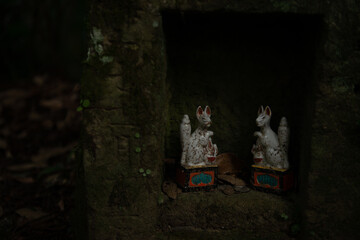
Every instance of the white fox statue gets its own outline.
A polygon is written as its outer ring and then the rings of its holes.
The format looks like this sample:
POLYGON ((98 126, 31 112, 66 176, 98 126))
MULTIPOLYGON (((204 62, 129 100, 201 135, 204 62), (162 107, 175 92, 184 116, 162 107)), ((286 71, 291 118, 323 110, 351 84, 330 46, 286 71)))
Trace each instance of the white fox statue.
POLYGON ((200 105, 196 111, 196 115, 199 122, 198 128, 191 134, 191 129, 190 120, 188 115, 184 115, 182 121, 180 125, 180 140, 182 148, 181 163, 182 166, 201 166, 214 164, 215 157, 218 153, 218 149, 216 145, 212 143, 211 137, 214 133, 208 130, 211 124, 211 111, 210 107, 206 106, 204 112, 200 105))
POLYGON ((269 106, 264 109, 262 105, 258 111, 258 116, 256 120, 257 127, 260 127, 261 131, 256 131, 253 135, 258 137, 255 145, 253 145, 251 152, 253 153, 255 165, 276 168, 285 169, 289 169, 288 155, 289 133, 289 129, 287 125, 287 121, 285 117, 281 119, 278 131, 278 135, 270 128, 271 110, 269 106))

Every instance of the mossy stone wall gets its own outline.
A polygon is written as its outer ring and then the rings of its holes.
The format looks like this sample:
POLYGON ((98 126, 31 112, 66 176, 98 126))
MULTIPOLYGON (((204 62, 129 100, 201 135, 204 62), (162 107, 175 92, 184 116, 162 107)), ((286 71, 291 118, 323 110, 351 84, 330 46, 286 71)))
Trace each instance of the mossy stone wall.
POLYGON ((298 197, 304 216, 301 232, 302 236, 324 239, 352 238, 359 235, 356 230, 356 224, 359 220, 359 211, 354 209, 360 196, 357 186, 359 179, 359 156, 360 104, 359 81, 360 49, 359 45, 360 33, 359 25, 360 7, 355 0, 340 1, 250 0, 241 1, 203 0, 194 1, 178 0, 127 1, 121 0, 90 0, 89 14, 87 19, 89 38, 89 54, 84 63, 84 72, 82 80, 82 99, 90 99, 90 106, 83 111, 84 117, 83 146, 80 176, 84 181, 84 186, 78 186, 85 202, 78 203, 86 206, 83 212, 87 217, 87 222, 82 229, 88 234, 79 231, 79 237, 94 239, 154 239, 163 237, 159 226, 160 204, 166 204, 161 188, 166 131, 170 124, 170 87, 166 79, 167 69, 166 49, 161 12, 167 10, 211 12, 216 10, 249 13, 285 13, 321 15, 323 20, 322 40, 318 43, 313 81, 306 98, 306 110, 303 117, 309 125, 305 130, 299 159, 307 159, 299 163, 300 185, 298 197), (145 176, 139 172, 140 168, 152 171, 145 176))

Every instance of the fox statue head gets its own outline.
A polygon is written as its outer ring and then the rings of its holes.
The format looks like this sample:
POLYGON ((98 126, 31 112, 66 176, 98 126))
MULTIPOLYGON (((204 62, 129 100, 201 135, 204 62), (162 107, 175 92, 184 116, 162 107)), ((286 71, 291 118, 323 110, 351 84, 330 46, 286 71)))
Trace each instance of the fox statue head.
POLYGON ((202 106, 199 106, 196 111, 196 115, 201 127, 210 127, 211 123, 211 118, 210 120, 211 114, 211 110, 209 106, 206 106, 204 111, 201 107, 202 106))
POLYGON ((266 106, 265 111, 263 107, 264 106, 260 106, 259 110, 258 111, 258 116, 256 120, 256 125, 259 127, 263 127, 269 124, 271 117, 271 110, 269 106, 266 106))

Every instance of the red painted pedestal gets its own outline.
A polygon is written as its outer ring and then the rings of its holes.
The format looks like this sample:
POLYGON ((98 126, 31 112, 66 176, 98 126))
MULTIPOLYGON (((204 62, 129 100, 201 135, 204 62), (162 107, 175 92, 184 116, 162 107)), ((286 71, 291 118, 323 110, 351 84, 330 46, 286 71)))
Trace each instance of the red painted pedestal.
POLYGON ((202 167, 196 166, 188 167, 178 166, 176 170, 176 181, 179 186, 182 187, 183 191, 190 191, 209 190, 217 187, 217 172, 218 168, 217 165, 207 165, 202 167))
POLYGON ((294 187, 294 174, 291 169, 285 170, 286 169, 281 169, 265 167, 260 167, 252 164, 251 169, 251 183, 254 188, 258 190, 269 192, 282 193, 286 192, 290 190, 294 187))

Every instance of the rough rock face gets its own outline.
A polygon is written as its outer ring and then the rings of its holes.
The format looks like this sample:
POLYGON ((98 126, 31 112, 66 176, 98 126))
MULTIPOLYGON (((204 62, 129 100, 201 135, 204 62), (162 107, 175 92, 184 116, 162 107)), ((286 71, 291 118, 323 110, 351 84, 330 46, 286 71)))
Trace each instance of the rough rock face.
MULTIPOLYGON (((350 239, 360 235, 355 226, 360 213, 353 209, 360 197, 357 189, 360 151, 359 146, 360 112, 359 73, 360 57, 359 40, 360 6, 353 1, 308 1, 298 0, 288 1, 278 0, 238 1, 232 0, 196 1, 174 0, 158 1, 90 0, 88 21, 89 55, 85 62, 82 83, 82 98, 91 100, 92 106, 84 110, 83 150, 80 157, 78 198, 79 214, 87 217, 87 222, 78 226, 78 240, 87 236, 91 239, 146 239, 166 237, 168 228, 183 233, 186 229, 195 235, 200 232, 208 236, 214 228, 221 231, 224 237, 246 236, 250 239, 266 238, 280 231, 279 236, 269 239, 286 239, 301 225, 301 234, 314 236, 319 239, 350 239), (174 159, 180 147, 177 134, 179 116, 193 108, 192 104, 213 106, 214 138, 222 151, 235 151, 246 159, 251 159, 252 132, 254 124, 251 110, 262 104, 278 105, 289 118, 289 125, 293 133, 290 141, 289 158, 296 159, 289 163, 299 172, 300 186, 294 194, 296 201, 290 199, 252 191, 245 194, 198 193, 182 194, 173 201, 165 201, 161 188, 162 184, 164 152, 174 159), (185 45, 203 52, 199 55, 214 52, 219 56, 215 60, 201 61, 192 53, 193 65, 178 70, 173 63, 181 63, 181 56, 167 54, 170 47, 165 45, 162 16, 162 9, 207 13, 217 11, 247 13, 254 16, 254 20, 271 15, 277 17, 305 17, 310 24, 305 26, 319 26, 308 34, 296 33, 294 26, 287 26, 295 40, 300 38, 302 42, 273 41, 269 38, 255 38, 251 41, 234 44, 221 44, 220 48, 201 49, 209 41, 193 41, 193 45, 185 45), (220 64, 229 54, 240 63, 244 71, 233 73, 240 66, 220 64), (246 53, 249 44, 253 44, 252 58, 241 60, 241 53, 246 53), (268 44, 269 58, 262 58, 260 48, 268 44), (248 78, 243 77, 248 70, 259 65, 261 70, 251 72, 248 78), (256 75, 262 86, 253 85, 252 75, 256 75), (245 79, 250 79, 248 87, 240 85, 245 79), (139 169, 149 170, 149 174, 139 173, 139 169), (303 52, 309 58, 299 60, 303 52), (196 89, 195 94, 189 94, 190 89, 196 89), (223 74, 219 75, 216 69, 222 69, 223 74), (275 55, 281 50, 285 55, 275 55), (193 73, 189 79, 185 73, 193 73), (215 62, 210 67, 205 64, 215 62), (232 51, 236 46, 239 51, 232 51)), ((217 34, 208 34, 208 40, 218 41, 217 34)), ((275 37, 283 31, 278 30, 275 35, 271 30, 267 36, 275 37)), ((307 29, 300 20, 296 29, 307 29)), ((230 32, 241 34, 242 27, 230 32)), ((174 42, 173 49, 181 47, 178 42, 174 42)), ((186 36, 195 36, 195 31, 186 36)))

